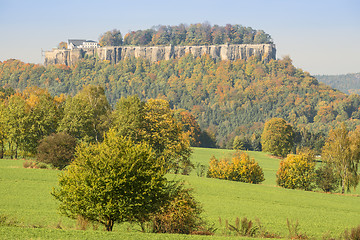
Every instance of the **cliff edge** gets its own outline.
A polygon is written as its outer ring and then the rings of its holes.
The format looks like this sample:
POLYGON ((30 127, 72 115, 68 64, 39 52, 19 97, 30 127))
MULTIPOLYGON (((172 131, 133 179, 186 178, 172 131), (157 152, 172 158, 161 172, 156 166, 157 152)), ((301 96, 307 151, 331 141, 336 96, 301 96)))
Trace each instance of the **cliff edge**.
POLYGON ((44 66, 55 64, 73 65, 87 55, 90 56, 96 56, 101 60, 109 60, 110 62, 115 64, 124 59, 130 57, 142 57, 151 61, 152 62, 179 58, 190 52, 195 57, 199 57, 206 54, 215 59, 222 60, 231 60, 243 59, 245 60, 252 56, 260 56, 264 61, 269 61, 272 59, 276 59, 276 49, 274 44, 227 44, 223 45, 193 46, 151 46, 147 47, 135 46, 121 46, 107 47, 88 49, 79 49, 67 50, 57 49, 45 52, 44 66))

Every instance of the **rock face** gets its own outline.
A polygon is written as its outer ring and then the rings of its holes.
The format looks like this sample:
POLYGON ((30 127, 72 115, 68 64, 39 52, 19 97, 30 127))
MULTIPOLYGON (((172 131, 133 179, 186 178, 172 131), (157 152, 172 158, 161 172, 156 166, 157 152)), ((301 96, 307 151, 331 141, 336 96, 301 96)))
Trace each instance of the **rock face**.
POLYGON ((186 54, 191 53, 195 57, 199 57, 206 54, 215 59, 222 60, 229 60, 246 59, 254 55, 260 57, 266 61, 270 61, 272 59, 276 59, 276 50, 275 45, 271 44, 229 44, 225 45, 192 46, 151 46, 147 47, 135 46, 128 46, 106 47, 90 49, 85 49, 63 50, 58 49, 45 52, 45 60, 44 65, 58 64, 73 65, 78 61, 86 56, 96 56, 101 60, 107 60, 115 64, 124 59, 130 57, 141 57, 154 62, 182 57, 186 54))

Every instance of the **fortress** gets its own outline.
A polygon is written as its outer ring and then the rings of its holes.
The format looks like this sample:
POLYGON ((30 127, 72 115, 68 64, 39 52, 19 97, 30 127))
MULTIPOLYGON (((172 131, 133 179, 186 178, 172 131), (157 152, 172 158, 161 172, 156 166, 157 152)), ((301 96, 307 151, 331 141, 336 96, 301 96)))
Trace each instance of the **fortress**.
POLYGON ((152 62, 179 58, 190 52, 195 57, 199 57, 207 53, 211 57, 218 60, 231 60, 243 59, 245 60, 252 56, 257 56, 266 61, 270 61, 272 59, 276 59, 276 49, 274 44, 225 44, 223 45, 191 46, 149 46, 145 47, 141 46, 118 46, 94 48, 57 49, 45 52, 44 66, 55 64, 73 65, 86 56, 95 56, 101 60, 107 60, 115 64, 124 59, 130 57, 142 57, 152 62))

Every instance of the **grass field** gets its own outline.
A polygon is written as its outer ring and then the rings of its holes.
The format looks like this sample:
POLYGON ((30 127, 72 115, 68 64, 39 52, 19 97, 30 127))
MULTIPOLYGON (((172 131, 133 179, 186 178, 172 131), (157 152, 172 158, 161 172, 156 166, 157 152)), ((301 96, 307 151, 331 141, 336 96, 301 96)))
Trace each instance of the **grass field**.
MULTIPOLYGON (((198 177, 195 170, 190 176, 169 175, 169 178, 184 179, 193 189, 197 200, 201 202, 205 210, 204 217, 218 228, 215 239, 226 239, 220 236, 224 228, 219 224, 219 218, 233 223, 236 217, 247 217, 251 219, 259 218, 268 231, 274 232, 286 237, 288 233, 286 222, 287 218, 294 222, 298 219, 301 232, 305 232, 309 236, 320 239, 326 232, 337 236, 346 229, 360 224, 360 198, 352 195, 327 194, 323 193, 283 189, 275 186, 275 174, 279 164, 279 159, 269 157, 265 154, 260 152, 249 152, 250 155, 256 159, 264 170, 265 180, 261 185, 255 185, 208 178, 198 177)), ((91 230, 85 231, 75 230, 75 221, 62 216, 57 213, 57 204, 50 194, 52 187, 56 186, 59 170, 27 169, 22 168, 23 160, 0 160, 0 214, 6 215, 18 221, 17 225, 26 226, 26 228, 16 227, 0 226, 0 239, 211 239, 215 237, 170 235, 166 234, 157 235, 139 233, 134 226, 116 225, 112 234, 100 230, 96 231, 91 230), (56 226, 61 226, 64 230, 58 230, 56 226)), ((212 154, 218 157, 232 152, 228 150, 195 148, 192 157, 192 162, 207 165, 212 154)))

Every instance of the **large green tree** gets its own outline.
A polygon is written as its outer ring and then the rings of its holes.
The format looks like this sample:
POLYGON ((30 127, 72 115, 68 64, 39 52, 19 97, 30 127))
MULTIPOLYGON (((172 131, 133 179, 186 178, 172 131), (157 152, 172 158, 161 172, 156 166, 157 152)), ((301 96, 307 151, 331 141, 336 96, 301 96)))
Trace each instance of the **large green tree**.
POLYGON ((324 146, 322 150, 322 160, 334 168, 336 174, 341 180, 342 193, 344 193, 346 188, 348 190, 352 187, 356 188, 359 182, 358 167, 359 162, 360 158, 360 132, 358 131, 349 132, 344 123, 341 126, 335 129, 330 130, 329 135, 324 146))
POLYGON ((115 222, 121 222, 130 221, 142 223, 149 220, 150 215, 158 210, 164 203, 168 195, 166 190, 167 182, 164 176, 166 172, 163 167, 164 163, 162 158, 158 158, 149 145, 145 143, 136 143, 122 136, 118 136, 114 131, 110 131, 106 136, 102 143, 91 144, 88 146, 83 145, 77 149, 76 157, 65 172, 62 173, 59 179, 59 187, 53 190, 52 194, 60 201, 60 209, 62 213, 70 217, 75 218, 80 215, 86 219, 99 222, 105 225, 107 231, 111 231, 115 222))
POLYGON ((294 139, 294 134, 292 126, 285 121, 284 119, 280 118, 272 118, 265 123, 264 129, 261 137, 262 151, 269 152, 276 156, 285 157, 291 150, 293 146, 294 139))
POLYGON ((64 117, 60 122, 58 130, 66 132, 82 141, 89 142, 96 142, 101 141, 104 133, 108 129, 110 118, 110 114, 111 108, 105 95, 104 88, 99 86, 87 85, 77 94, 72 98, 68 98, 65 104, 64 111, 64 117))

